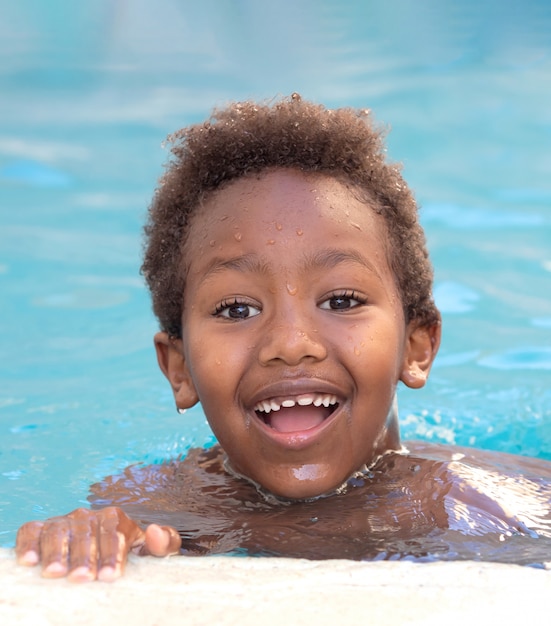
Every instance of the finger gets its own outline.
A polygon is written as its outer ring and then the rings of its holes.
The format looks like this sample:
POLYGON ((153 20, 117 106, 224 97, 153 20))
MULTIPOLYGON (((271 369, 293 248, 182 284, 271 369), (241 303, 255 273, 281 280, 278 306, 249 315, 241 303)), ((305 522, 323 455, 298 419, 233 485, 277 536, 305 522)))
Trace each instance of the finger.
POLYGON ((71 538, 69 556, 69 568, 68 579, 74 582, 85 582, 95 580, 97 576, 98 566, 98 538, 97 540, 98 523, 96 514, 86 509, 78 509, 69 515, 71 532, 71 538))
POLYGON ((68 570, 68 562, 70 535, 70 523, 68 517, 59 517, 45 521, 39 539, 42 568, 42 576, 49 578, 55 578, 65 576, 68 570))
POLYGON ((159 557, 163 557, 174 554, 178 554, 181 546, 181 539, 177 531, 173 527, 150 524, 145 531, 145 542, 140 548, 137 553, 140 555, 150 555, 159 557))
POLYGON ((143 532, 136 523, 130 520, 121 510, 112 507, 103 510, 99 520, 98 533, 99 549, 98 570, 97 579, 104 581, 112 581, 120 577, 123 573, 130 547, 136 542, 143 541, 143 532))
POLYGON ((40 546, 39 539, 43 526, 43 522, 28 522, 21 526, 17 533, 15 550, 18 563, 27 566, 33 566, 39 563, 40 557, 40 546))

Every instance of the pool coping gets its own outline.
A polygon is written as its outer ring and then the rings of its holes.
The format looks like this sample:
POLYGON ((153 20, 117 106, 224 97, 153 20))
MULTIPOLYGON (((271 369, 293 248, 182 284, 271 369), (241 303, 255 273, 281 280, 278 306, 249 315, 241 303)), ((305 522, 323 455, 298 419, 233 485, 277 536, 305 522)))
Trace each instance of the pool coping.
POLYGON ((251 626, 278 624, 308 625, 351 624, 365 618, 371 623, 391 626, 401 624, 454 624, 469 620, 478 623, 490 617, 502 624, 525 622, 529 614, 541 617, 548 613, 551 594, 551 572, 513 565, 472 562, 452 562, 422 563, 400 562, 311 561, 299 559, 234 557, 175 557, 164 559, 131 557, 125 576, 114 583, 91 583, 80 585, 61 580, 47 580, 42 578, 38 569, 16 566, 12 549, 0 549, 0 623, 37 626, 130 623, 134 626, 173 625, 182 623, 251 626))

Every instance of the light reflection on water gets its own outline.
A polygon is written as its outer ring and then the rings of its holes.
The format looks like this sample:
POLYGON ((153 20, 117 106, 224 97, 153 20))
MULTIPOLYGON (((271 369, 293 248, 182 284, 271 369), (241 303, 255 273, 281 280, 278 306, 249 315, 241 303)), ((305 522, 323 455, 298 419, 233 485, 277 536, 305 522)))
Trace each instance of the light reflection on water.
POLYGON ((316 1, 178 3, 174 1, 69 3, 26 0, 4 6, 0 29, 0 277, 2 298, 0 356, 0 543, 11 544, 17 524, 30 517, 56 514, 84 501, 89 483, 136 461, 165 459, 211 439, 199 409, 179 417, 173 410, 170 393, 157 371, 150 339, 156 327, 138 274, 141 221, 166 155, 159 146, 168 132, 206 116, 213 105, 245 97, 267 98, 296 91, 332 106, 349 105, 373 108, 377 120, 390 125, 389 156, 401 162, 420 203, 436 271, 435 293, 444 315, 444 341, 429 386, 421 392, 399 392, 404 436, 515 452, 551 459, 550 323, 551 317, 551 106, 551 12, 546 1, 525 2, 520 13, 509 3, 396 3, 316 1))

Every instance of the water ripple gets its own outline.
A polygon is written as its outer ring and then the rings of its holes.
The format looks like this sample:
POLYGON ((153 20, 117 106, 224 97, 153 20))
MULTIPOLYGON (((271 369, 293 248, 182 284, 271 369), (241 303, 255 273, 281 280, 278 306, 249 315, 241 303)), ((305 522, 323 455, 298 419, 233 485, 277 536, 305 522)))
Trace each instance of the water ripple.
POLYGON ((502 353, 493 354, 483 358, 478 361, 479 365, 500 370, 513 370, 517 369, 530 370, 551 370, 551 347, 538 347, 534 348, 523 348, 506 351, 502 353))
POLYGON ((527 213, 494 211, 489 209, 469 207, 447 204, 430 204, 423 207, 422 220, 425 224, 438 223, 457 229, 465 230, 476 229, 507 229, 519 227, 534 227, 545 223, 541 215, 527 213))
POLYGON ((451 281, 443 281, 436 284, 433 291, 436 304, 439 309, 442 313, 465 313, 471 311, 475 308, 475 304, 480 298, 479 294, 475 291, 457 282, 451 281))

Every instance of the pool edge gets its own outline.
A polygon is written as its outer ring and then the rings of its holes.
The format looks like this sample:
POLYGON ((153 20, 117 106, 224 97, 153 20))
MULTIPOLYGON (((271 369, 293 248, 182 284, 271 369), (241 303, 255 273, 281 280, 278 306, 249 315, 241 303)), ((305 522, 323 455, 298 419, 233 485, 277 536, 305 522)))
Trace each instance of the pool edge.
POLYGON ((101 623, 164 624, 237 624, 243 626, 263 624, 339 624, 356 623, 359 618, 369 617, 370 623, 399 624, 452 624, 469 619, 477 623, 488 615, 504 624, 526 621, 527 613, 544 616, 548 611, 548 599, 551 595, 551 572, 512 565, 466 562, 420 564, 405 562, 308 561, 299 559, 222 557, 208 557, 156 559, 131 557, 125 577, 113 584, 97 583, 78 585, 62 580, 53 581, 42 579, 37 569, 16 566, 12 550, 0 549, 0 622, 4 624, 84 625, 101 623))

